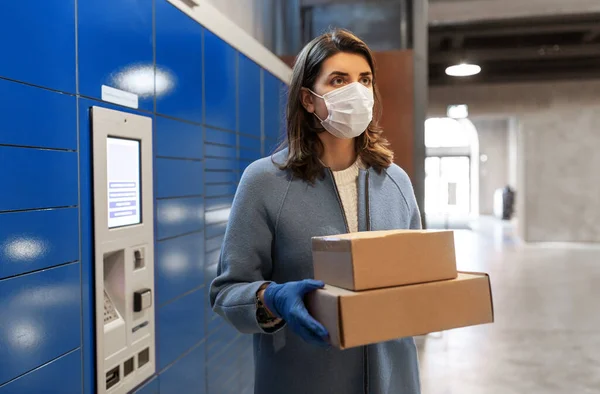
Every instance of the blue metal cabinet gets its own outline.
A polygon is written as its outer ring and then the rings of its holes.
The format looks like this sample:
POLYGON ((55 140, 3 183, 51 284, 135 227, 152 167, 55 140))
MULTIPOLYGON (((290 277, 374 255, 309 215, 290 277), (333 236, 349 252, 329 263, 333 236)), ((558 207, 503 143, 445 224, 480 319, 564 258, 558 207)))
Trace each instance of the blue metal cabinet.
POLYGON ((243 55, 239 55, 239 132, 253 136, 257 138, 261 137, 261 73, 260 67, 250 59, 243 55))
POLYGON ((204 33, 204 54, 205 60, 204 64, 205 84, 205 123, 209 126, 232 131, 236 131, 237 122, 236 103, 237 86, 236 81, 236 73, 237 51, 232 47, 207 29, 204 33))
POLYGON ((75 0, 47 0, 34 3, 21 1, 0 1, 0 37, 3 37, 2 44, 2 61, 0 61, 0 76, 64 92, 75 93, 76 85, 75 28, 75 0))
POLYGON ((240 135, 239 138, 239 148, 241 149, 245 149, 255 151, 259 153, 261 152, 261 142, 260 138, 248 137, 249 136, 240 135))
POLYGON ((0 386, 0 394, 80 394, 82 385, 81 368, 81 350, 75 350, 48 363, 30 372, 3 386, 0 386))
POLYGON ((235 194, 237 186, 236 184, 214 184, 212 185, 206 185, 206 194, 207 198, 213 197, 232 196, 235 194))
POLYGON ((81 340, 81 327, 80 314, 81 302, 80 267, 78 262, 42 271, 0 281, 0 317, 0 385, 79 347, 81 340))
POLYGON ((21 212, 15 212, 0 214, 0 279, 69 262, 76 262, 79 258, 79 224, 77 207, 76 208, 61 209, 21 212))
POLYGON ((159 383, 160 387, 160 394, 202 394, 206 393, 205 368, 205 353, 204 344, 200 344, 191 351, 176 362, 161 374, 159 383))
POLYGON ((279 137, 281 116, 280 99, 280 81, 273 75, 266 71, 263 71, 263 78, 264 80, 263 85, 264 93, 263 91, 264 103, 263 109, 264 115, 264 137, 276 141, 279 137))
POLYGON ((228 222, 221 222, 223 223, 219 223, 208 225, 205 228, 205 235, 207 240, 216 237, 221 237, 225 234, 227 223, 228 222))
POLYGON ((75 206, 78 201, 78 178, 77 152, 56 151, 0 146, 0 168, 12 170, 0 171, 0 184, 3 190, 11 190, 11 193, 0 193, 0 211, 19 210, 41 208, 75 206))
POLYGON ((225 145, 235 147, 237 143, 237 135, 233 132, 219 130, 207 127, 205 130, 205 143, 215 144, 220 145, 225 145))
POLYGON ((279 130, 279 139, 285 138, 287 133, 287 123, 286 114, 289 89, 287 84, 281 81, 279 81, 280 88, 279 89, 280 94, 279 97, 279 123, 280 127, 279 130))
POLYGON ((78 7, 79 93, 88 97, 101 99, 101 86, 105 85, 139 95, 139 108, 149 111, 153 110, 154 102, 153 18, 153 0, 105 0, 100 2, 93 0, 78 0, 78 7))
MULTIPOLYGON (((62 94, 31 86, 0 79, 0 144, 32 147, 77 150, 77 125, 76 98, 70 95, 62 94)), ((6 62, 0 62, 1 67, 6 62)))
POLYGON ((184 197, 189 196, 199 196, 203 194, 203 163, 198 161, 183 160, 177 159, 160 159, 155 159, 154 168, 156 178, 155 191, 156 198, 184 197))
POLYGON ((238 175, 236 172, 226 171, 206 171, 204 176, 205 181, 205 185, 213 183, 236 183, 238 180, 238 175))
MULTIPOLYGON (((158 242, 156 246, 156 290, 157 304, 161 305, 189 291, 196 289, 204 284, 204 237, 203 233, 193 233, 187 235, 158 242)), ((165 307, 170 308, 167 304, 165 307)))
POLYGON ((157 80, 156 111, 161 114, 202 124, 202 93, 203 89, 202 74, 202 39, 203 27, 165 0, 156 0, 156 46, 157 80))
POLYGON ((194 232, 200 231, 204 229, 204 199, 200 197, 195 197, 191 198, 179 198, 159 200, 156 203, 156 238, 161 239, 170 238, 194 232))
POLYGON ((133 394, 159 394, 160 392, 159 384, 159 380, 158 376, 154 376, 154 377, 133 392, 133 394))
MULTIPOLYGON (((204 322, 202 310, 205 304, 204 289, 199 289, 160 307, 157 312, 157 322, 158 334, 157 338, 158 360, 158 369, 162 371, 165 368, 193 346, 203 340, 204 336, 204 322)), ((201 375, 198 371, 204 370, 199 366, 194 374, 201 375)), ((163 380, 161 376, 161 393, 163 380)), ((187 392, 185 389, 179 392, 187 392)))
POLYGON ((203 159, 203 131, 201 126, 157 116, 156 116, 154 147, 157 156, 173 158, 203 159))
POLYGON ((207 384, 209 393, 239 393, 240 382, 238 373, 232 375, 232 371, 240 371, 239 359, 248 349, 246 343, 242 341, 243 335, 236 332, 231 328, 223 327, 212 335, 207 340, 207 384))

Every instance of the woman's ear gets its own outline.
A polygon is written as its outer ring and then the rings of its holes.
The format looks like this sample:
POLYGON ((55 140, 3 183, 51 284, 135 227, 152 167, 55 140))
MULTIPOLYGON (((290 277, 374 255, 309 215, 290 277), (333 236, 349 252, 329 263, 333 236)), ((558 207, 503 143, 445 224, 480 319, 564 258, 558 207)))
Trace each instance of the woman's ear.
POLYGON ((312 93, 305 88, 302 88, 300 92, 301 97, 301 102, 306 111, 310 113, 314 113, 315 109, 314 103, 313 101, 314 97, 312 93))

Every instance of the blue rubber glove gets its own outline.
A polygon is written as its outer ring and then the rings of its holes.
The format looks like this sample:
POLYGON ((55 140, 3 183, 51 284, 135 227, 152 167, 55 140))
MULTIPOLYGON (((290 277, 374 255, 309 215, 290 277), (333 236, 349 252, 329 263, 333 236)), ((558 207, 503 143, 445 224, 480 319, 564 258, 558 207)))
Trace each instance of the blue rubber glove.
POLYGON ((324 287, 324 282, 313 280, 304 280, 296 282, 290 282, 283 284, 271 283, 265 290, 263 295, 265 306, 278 317, 284 320, 293 331, 307 342, 318 346, 329 347, 327 339, 329 335, 325 327, 315 320, 308 312, 304 303, 304 296, 311 292, 324 287))

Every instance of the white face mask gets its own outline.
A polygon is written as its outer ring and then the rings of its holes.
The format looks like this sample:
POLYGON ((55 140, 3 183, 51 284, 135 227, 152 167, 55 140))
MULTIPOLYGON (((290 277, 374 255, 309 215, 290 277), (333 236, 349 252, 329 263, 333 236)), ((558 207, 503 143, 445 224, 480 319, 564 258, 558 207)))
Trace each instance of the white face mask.
POLYGON ((328 117, 322 121, 315 112, 315 115, 325 129, 334 136, 343 139, 350 139, 360 136, 366 129, 372 120, 372 116, 374 103, 373 91, 360 83, 354 82, 344 87, 336 89, 321 96, 311 91, 312 94, 323 99, 328 111, 328 117))

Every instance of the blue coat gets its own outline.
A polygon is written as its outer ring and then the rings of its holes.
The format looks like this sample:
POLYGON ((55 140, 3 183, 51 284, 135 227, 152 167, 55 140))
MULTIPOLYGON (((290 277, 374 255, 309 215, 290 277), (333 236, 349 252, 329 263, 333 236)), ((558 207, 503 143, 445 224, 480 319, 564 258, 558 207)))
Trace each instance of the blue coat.
MULTIPOLYGON (((333 348, 325 349, 309 345, 285 327, 274 333, 266 333, 256 321, 256 293, 260 286, 270 280, 278 283, 313 278, 311 240, 313 236, 333 235, 347 232, 343 212, 331 172, 326 169, 326 177, 312 185, 293 177, 273 164, 271 157, 254 162, 243 174, 233 205, 221 253, 217 277, 211 285, 210 298, 214 310, 241 332, 254 335, 255 373, 255 394, 420 394, 417 352, 413 338, 405 338, 384 343, 341 351, 333 348)), ((399 166, 393 165, 379 175, 374 169, 361 170, 359 177, 359 231, 421 228, 420 216, 411 183, 406 173, 399 166)), ((274 155, 274 160, 280 162, 288 152, 284 151, 274 155)))

